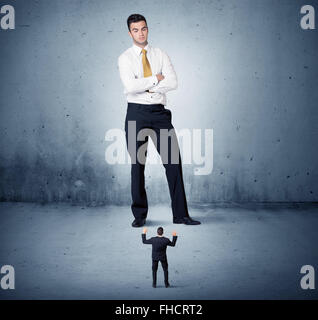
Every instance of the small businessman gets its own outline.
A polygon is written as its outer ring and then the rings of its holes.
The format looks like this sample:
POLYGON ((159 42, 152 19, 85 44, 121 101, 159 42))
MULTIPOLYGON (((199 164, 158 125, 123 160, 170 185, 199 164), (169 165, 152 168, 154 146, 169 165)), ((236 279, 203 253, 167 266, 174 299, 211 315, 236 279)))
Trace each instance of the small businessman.
POLYGON ((166 251, 168 245, 174 247, 176 243, 177 239, 177 235, 175 231, 172 233, 173 237, 173 241, 163 236, 163 228, 159 227, 157 230, 157 236, 151 238, 147 240, 146 238, 147 228, 143 228, 142 239, 143 244, 152 244, 152 268, 153 282, 152 286, 156 289, 157 277, 158 264, 160 260, 164 273, 164 278, 165 286, 167 289, 170 285, 168 279, 168 265, 166 251))

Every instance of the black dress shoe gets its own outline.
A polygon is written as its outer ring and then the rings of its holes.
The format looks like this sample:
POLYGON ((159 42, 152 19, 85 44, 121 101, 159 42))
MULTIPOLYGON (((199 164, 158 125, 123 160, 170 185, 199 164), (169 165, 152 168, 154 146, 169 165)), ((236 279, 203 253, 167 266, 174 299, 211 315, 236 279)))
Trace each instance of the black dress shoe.
POLYGON ((136 219, 132 222, 132 226, 135 227, 143 227, 141 226, 145 225, 146 219, 136 219))
POLYGON ((156 288, 156 284, 152 284, 152 287, 155 288, 156 288))
POLYGON ((165 287, 167 288, 171 286, 170 285, 169 283, 165 283, 165 287))
POLYGON ((202 223, 199 221, 193 220, 192 218, 188 217, 183 217, 181 218, 173 218, 173 223, 178 224, 194 225, 198 225, 202 223))

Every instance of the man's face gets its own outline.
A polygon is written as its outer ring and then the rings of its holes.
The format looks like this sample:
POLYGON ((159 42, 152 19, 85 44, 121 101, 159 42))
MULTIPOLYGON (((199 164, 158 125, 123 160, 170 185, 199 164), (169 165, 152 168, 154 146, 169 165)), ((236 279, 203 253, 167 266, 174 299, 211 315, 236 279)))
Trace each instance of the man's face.
POLYGON ((148 30, 147 26, 145 22, 146 21, 138 21, 140 22, 131 23, 130 25, 130 29, 129 34, 132 38, 135 44, 138 45, 145 45, 147 44, 148 30))

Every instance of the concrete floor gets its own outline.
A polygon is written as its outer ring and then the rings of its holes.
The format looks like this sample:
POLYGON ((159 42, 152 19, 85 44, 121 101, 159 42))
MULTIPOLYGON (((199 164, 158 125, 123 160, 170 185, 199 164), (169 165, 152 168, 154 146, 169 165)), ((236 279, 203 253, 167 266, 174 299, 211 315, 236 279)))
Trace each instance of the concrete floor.
POLYGON ((176 247, 168 247, 168 257, 171 288, 166 289, 163 285, 163 273, 160 267, 158 273, 158 288, 151 288, 151 246, 141 244, 141 228, 136 229, 131 227, 132 216, 129 207, 89 207, 60 204, 43 205, 28 203, 0 203, 0 266, 9 264, 15 267, 16 285, 15 290, 0 290, 0 299, 318 299, 317 290, 301 290, 300 285, 300 267, 308 263, 318 270, 318 204, 270 205, 255 204, 199 205, 190 206, 190 214, 203 222, 200 226, 173 225, 171 211, 168 206, 151 206, 147 222, 148 236, 154 235, 157 227, 161 225, 165 228, 166 236, 171 236, 171 231, 176 230, 179 236, 176 247))

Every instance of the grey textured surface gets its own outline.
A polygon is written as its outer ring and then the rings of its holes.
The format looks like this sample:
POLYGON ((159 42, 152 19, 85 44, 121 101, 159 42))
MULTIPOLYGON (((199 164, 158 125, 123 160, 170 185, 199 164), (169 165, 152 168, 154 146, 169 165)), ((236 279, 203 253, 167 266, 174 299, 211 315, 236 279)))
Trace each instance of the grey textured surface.
POLYGON ((172 231, 176 230, 179 236, 176 247, 167 249, 171 288, 166 289, 163 285, 163 271, 159 268, 158 274, 158 289, 151 288, 151 246, 141 244, 141 228, 136 229, 131 227, 132 216, 128 207, 120 206, 92 207, 61 205, 45 205, 26 203, 0 203, 1 222, 0 227, 0 265, 11 264, 16 270, 16 290, 0 290, 0 299, 318 299, 317 290, 301 290, 300 285, 300 270, 302 265, 311 264, 317 271, 318 265, 318 254, 316 246, 318 241, 317 229, 318 225, 317 204, 270 205, 252 204, 239 205, 235 204, 219 206, 204 204, 191 207, 191 215, 201 220, 203 224, 198 226, 172 225, 171 220, 171 210, 165 206, 152 206, 147 223, 149 237, 154 235, 156 228, 160 225, 164 227, 166 236, 171 236, 172 231))
MULTIPOLYGON (((212 128, 214 132, 214 165, 212 173, 206 176, 193 176, 193 165, 184 166, 185 186, 189 202, 239 201, 317 201, 317 126, 318 118, 316 81, 318 73, 317 58, 318 52, 317 29, 304 31, 300 27, 300 9, 304 2, 296 0, 159 1, 93 0, 89 1, 61 0, 17 0, 4 2, 14 5, 16 13, 16 29, 8 31, 0 30, 0 68, 2 76, 0 91, 0 199, 4 201, 34 201, 41 202, 62 201, 91 204, 130 204, 129 165, 110 165, 105 162, 105 150, 110 143, 104 140, 105 132, 113 128, 124 129, 126 103, 117 68, 117 57, 132 44, 127 32, 126 20, 129 14, 139 12, 147 17, 149 28, 149 44, 163 48, 169 55, 178 75, 179 89, 168 94, 168 107, 173 112, 173 123, 176 128, 212 128)), ((169 196, 163 168, 151 167, 147 169, 147 183, 150 203, 167 203, 169 196)))

